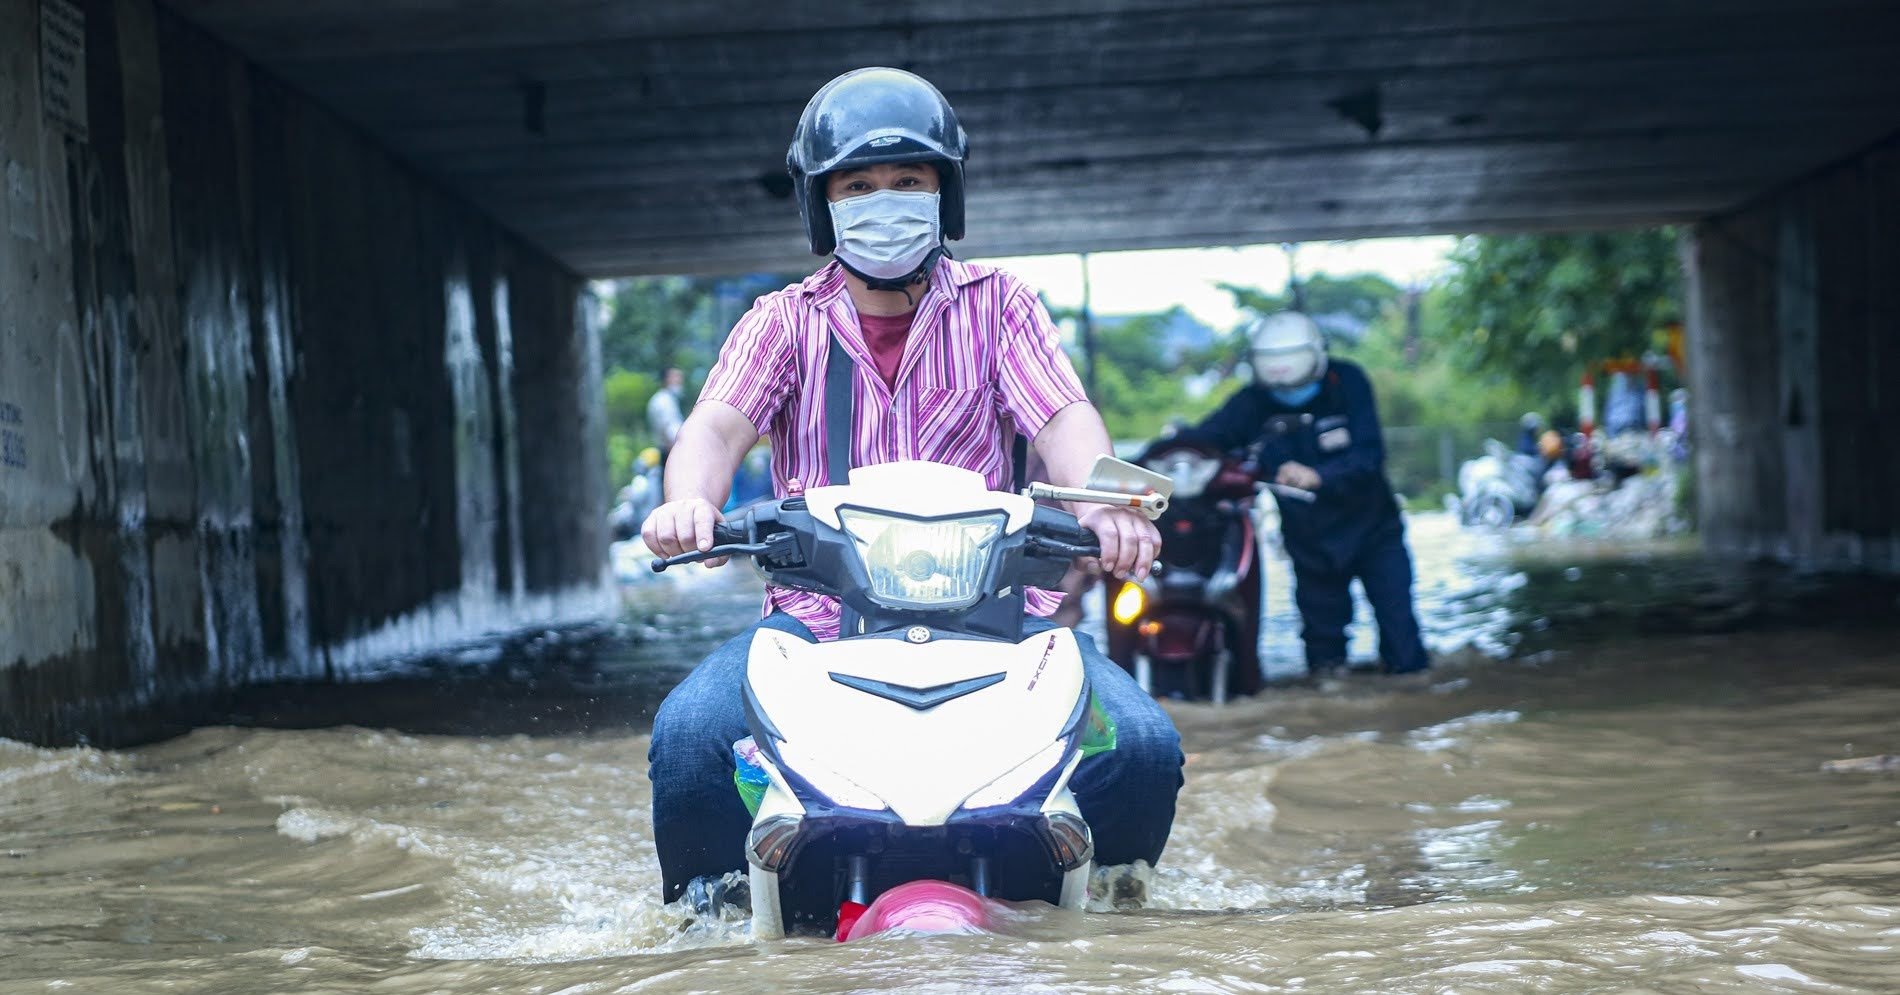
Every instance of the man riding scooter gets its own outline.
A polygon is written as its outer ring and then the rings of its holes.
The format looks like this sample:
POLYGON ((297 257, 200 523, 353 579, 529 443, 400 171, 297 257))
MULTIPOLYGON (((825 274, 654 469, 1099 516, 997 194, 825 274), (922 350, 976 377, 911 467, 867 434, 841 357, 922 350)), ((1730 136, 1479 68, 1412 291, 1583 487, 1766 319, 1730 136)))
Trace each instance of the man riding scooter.
POLYGON ((1248 330, 1254 379, 1192 432, 1227 450, 1257 444, 1261 471, 1272 484, 1280 512, 1282 542, 1292 562, 1307 665, 1316 677, 1346 665, 1346 629, 1354 614, 1350 583, 1359 579, 1372 606, 1379 632, 1379 653, 1388 674, 1423 670, 1429 663, 1412 605, 1413 572, 1397 501, 1385 473, 1383 440, 1370 381, 1355 363, 1329 360, 1321 331, 1307 315, 1289 311, 1261 318, 1248 330))
MULTIPOLYGON (((943 242, 963 236, 966 138, 949 103, 929 82, 901 70, 871 67, 837 77, 814 94, 795 129, 787 163, 811 251, 831 258, 804 282, 765 296, 734 326, 665 467, 666 499, 642 528, 647 546, 662 557, 710 548, 733 472, 761 434, 771 439, 773 485, 778 498, 833 483, 826 454, 844 448, 852 468, 908 460, 931 461, 976 471, 993 491, 1009 489, 1013 460, 1002 429, 1006 415, 1032 444, 1054 484, 1084 486, 1098 455, 1112 452, 1106 430, 1059 345, 1059 334, 1033 290, 1007 272, 951 259, 943 242), (826 419, 848 392, 850 417, 826 419)), ((811 641, 839 638, 838 599, 789 588, 767 587, 764 618, 712 653, 667 697, 655 718, 650 753, 655 838, 667 901, 686 894, 701 910, 719 904, 721 876, 742 867, 751 816, 733 790, 733 743, 748 733, 741 687, 754 634, 763 627, 811 641)), ((1172 722, 1134 682, 1082 637, 1086 678, 1117 728, 1116 749, 1083 760, 1070 785, 1094 835, 1095 862, 1103 866, 1157 861, 1169 834, 1183 760, 1172 722)), ((1159 534, 1144 516, 1126 507, 1077 506, 1077 519, 1099 539, 1102 568, 1121 577, 1144 577, 1159 550, 1159 534)), ((1052 592, 1023 591, 1032 632, 1060 603, 1052 592)))

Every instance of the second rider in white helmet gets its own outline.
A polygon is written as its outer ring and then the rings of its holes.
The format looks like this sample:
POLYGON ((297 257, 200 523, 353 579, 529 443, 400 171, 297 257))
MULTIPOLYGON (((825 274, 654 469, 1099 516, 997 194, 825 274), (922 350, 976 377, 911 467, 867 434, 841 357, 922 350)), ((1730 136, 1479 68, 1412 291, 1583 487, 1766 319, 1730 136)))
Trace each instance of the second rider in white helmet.
POLYGON ((1193 431, 1230 450, 1258 444, 1266 479, 1313 494, 1312 501, 1278 495, 1283 543, 1295 568, 1295 599, 1303 620, 1302 636, 1309 670, 1317 675, 1336 670, 1346 664, 1346 630, 1354 613, 1350 583, 1359 579, 1372 605, 1379 632, 1379 654, 1388 673, 1422 670, 1429 665, 1412 604, 1413 570, 1398 504, 1384 469, 1384 446, 1371 383, 1358 365, 1328 357, 1323 333, 1308 315, 1286 310, 1260 319, 1248 331, 1254 380, 1193 431))

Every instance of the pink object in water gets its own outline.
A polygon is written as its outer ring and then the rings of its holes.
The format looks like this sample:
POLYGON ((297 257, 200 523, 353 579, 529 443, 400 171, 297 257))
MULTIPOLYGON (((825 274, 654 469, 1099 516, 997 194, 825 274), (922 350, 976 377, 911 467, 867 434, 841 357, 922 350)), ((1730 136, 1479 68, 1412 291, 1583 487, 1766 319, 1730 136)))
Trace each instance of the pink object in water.
POLYGON ((927 933, 975 933, 989 930, 997 903, 961 886, 938 880, 919 880, 898 886, 883 893, 845 930, 840 930, 840 940, 848 942, 893 929, 927 933))

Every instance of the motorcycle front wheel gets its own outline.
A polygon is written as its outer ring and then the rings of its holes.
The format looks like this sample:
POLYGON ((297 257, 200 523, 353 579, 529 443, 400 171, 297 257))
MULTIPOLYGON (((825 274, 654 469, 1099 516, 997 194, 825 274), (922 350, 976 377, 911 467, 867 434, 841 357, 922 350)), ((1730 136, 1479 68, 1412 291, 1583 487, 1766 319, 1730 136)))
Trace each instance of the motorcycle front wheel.
POLYGON ((1509 497, 1500 493, 1493 492, 1480 495, 1467 505, 1465 512, 1465 521, 1467 525, 1493 530, 1507 529, 1516 519, 1516 508, 1509 497))

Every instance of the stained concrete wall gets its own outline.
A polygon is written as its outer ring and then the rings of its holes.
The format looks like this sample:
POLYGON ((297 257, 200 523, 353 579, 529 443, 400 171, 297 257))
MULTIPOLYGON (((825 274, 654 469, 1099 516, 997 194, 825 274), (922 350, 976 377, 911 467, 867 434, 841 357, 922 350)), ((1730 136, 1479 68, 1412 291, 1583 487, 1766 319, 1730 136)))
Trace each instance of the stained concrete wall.
POLYGON ((604 615, 603 471, 594 313, 581 280, 404 167, 322 109, 146 0, 0 0, 0 161, 6 189, 0 235, 0 735, 45 742, 134 740, 165 713, 244 682, 358 675, 390 659, 496 633, 604 615), (48 79, 52 69, 84 37, 77 78, 48 79), (83 84, 79 110, 59 106, 83 84))
POLYGON ((1900 571, 1900 365, 1900 141, 1900 136, 1727 215, 1698 224, 1682 242, 1689 283, 1689 375, 1696 428, 1699 513, 1705 544, 1714 550, 1783 559, 1804 565, 1900 571))

